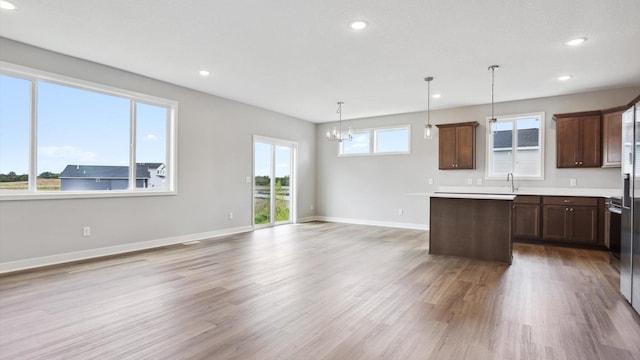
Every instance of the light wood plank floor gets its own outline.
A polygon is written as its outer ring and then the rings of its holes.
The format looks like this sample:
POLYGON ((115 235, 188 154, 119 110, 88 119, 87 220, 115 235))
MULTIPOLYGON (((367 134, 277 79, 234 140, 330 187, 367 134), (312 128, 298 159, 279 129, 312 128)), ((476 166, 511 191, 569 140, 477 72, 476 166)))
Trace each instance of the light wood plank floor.
POLYGON ((640 319, 617 291, 619 278, 604 252, 515 243, 513 266, 427 254, 427 232, 320 222, 264 229, 187 246, 179 245, 162 249, 8 275, 0 277, 0 359, 606 359, 640 359, 640 319))

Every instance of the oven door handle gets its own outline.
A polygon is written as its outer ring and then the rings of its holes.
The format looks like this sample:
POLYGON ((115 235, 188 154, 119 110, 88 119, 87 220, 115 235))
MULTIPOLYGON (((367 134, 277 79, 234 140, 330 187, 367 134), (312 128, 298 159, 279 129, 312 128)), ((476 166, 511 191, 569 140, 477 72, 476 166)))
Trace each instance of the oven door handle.
POLYGON ((622 213, 622 209, 618 207, 609 207, 609 212, 616 214, 617 214, 621 215, 622 213))

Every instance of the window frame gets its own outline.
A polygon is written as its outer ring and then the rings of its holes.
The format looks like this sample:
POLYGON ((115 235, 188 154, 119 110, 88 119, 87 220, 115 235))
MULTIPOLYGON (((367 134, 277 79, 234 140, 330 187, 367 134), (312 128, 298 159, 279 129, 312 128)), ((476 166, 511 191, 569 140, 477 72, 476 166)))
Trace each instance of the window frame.
POLYGON ((30 81, 31 98, 30 103, 29 145, 28 186, 27 190, 14 190, 0 193, 0 201, 17 200, 90 198, 177 195, 177 127, 178 102, 171 100, 98 83, 57 74, 2 61, 0 61, 0 74, 30 81), (38 81, 43 81, 58 85, 127 99, 130 105, 129 126, 129 188, 125 190, 57 191, 37 191, 37 131, 38 81), (168 189, 162 189, 136 188, 135 160, 136 138, 136 103, 163 107, 167 108, 166 131, 166 165, 169 169, 168 174, 168 189))
MULTIPOLYGON (((539 164, 539 174, 534 176, 524 176, 513 173, 514 179, 525 180, 544 180, 545 138, 545 112, 533 112, 531 113, 516 114, 496 116, 496 122, 505 122, 509 121, 514 124, 512 134, 512 144, 511 148, 505 148, 500 151, 511 151, 516 153, 516 150, 539 149, 540 151, 538 156, 539 164), (538 118, 540 122, 539 133, 539 142, 537 147, 526 146, 520 147, 513 145, 517 145, 517 130, 516 126, 517 120, 522 119, 532 118, 534 117, 538 118)), ((493 135, 491 131, 491 117, 487 117, 486 122, 487 126, 486 139, 485 176, 485 180, 503 180, 507 174, 495 174, 491 173, 491 169, 493 149, 493 135)), ((515 154, 513 164, 515 166, 515 154)))
POLYGON ((343 154, 343 142, 338 142, 338 157, 368 156, 393 155, 407 155, 411 154, 411 127, 410 123, 405 125, 400 125, 366 128, 356 129, 352 130, 353 134, 358 133, 363 133, 367 132, 369 135, 369 150, 367 153, 349 154, 343 154), (378 139, 378 132, 384 131, 388 131, 391 130, 407 130, 407 143, 408 151, 381 152, 377 151, 378 139))

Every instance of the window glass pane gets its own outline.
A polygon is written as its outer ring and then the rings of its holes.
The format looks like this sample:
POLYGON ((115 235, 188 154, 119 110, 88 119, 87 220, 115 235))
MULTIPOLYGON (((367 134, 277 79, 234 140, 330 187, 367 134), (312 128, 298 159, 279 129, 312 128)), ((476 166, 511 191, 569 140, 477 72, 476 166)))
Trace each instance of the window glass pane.
POLYGON ((513 173, 513 153, 510 148, 507 150, 494 150, 492 154, 491 164, 491 168, 492 174, 502 174, 513 173))
POLYGON ((130 116, 130 101, 124 98, 47 82, 39 81, 37 110, 38 116, 37 173, 41 176, 48 174, 60 174, 60 187, 39 183, 37 190, 54 191, 121 190, 128 189, 129 168, 130 116))
POLYGON ((167 130, 168 108, 163 106, 158 106, 137 102, 136 104, 136 188, 143 188, 159 190, 168 190, 167 147, 167 130))
POLYGON ((529 118, 527 119, 521 119, 517 120, 517 145, 520 149, 520 147, 535 147, 539 146, 539 131, 540 121, 536 118, 529 118))
POLYGON ((255 211, 254 224, 258 225, 263 224, 267 224, 271 222, 271 188, 272 168, 271 163, 272 157, 273 145, 267 143, 255 142, 254 149, 254 186, 255 190, 254 195, 254 205, 255 211))
POLYGON ((275 222, 290 221, 290 190, 291 168, 291 147, 277 145, 275 148, 275 199, 275 222))
POLYGON ((29 155, 30 123, 30 104, 31 100, 30 91, 31 81, 4 75, 0 75, 0 191, 19 190, 28 190, 29 155))
POLYGON ((517 149, 516 152, 516 157, 515 170, 516 171, 512 172, 518 176, 538 176, 540 175, 539 171, 540 167, 539 168, 540 150, 538 149, 517 149))
POLYGON ((366 154, 370 152, 370 131, 362 131, 360 132, 353 132, 353 139, 350 141, 343 141, 341 144, 341 154, 347 155, 350 154, 366 154))
POLYGON ((376 146, 375 153, 400 152, 409 152, 409 128, 403 128, 401 129, 394 129, 376 130, 376 146))
POLYGON ((498 149, 512 148, 513 134, 513 122, 509 121, 501 122, 503 121, 499 121, 492 124, 493 148, 498 149))

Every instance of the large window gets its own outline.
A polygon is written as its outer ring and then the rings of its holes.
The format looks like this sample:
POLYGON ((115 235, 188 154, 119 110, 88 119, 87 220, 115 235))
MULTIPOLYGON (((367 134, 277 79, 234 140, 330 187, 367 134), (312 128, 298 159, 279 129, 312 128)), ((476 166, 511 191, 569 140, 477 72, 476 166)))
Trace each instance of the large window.
POLYGON ((136 194, 175 191, 175 166, 174 145, 176 103, 171 101, 50 74, 0 62, 0 197, 5 198, 28 198, 35 195, 57 197, 115 194, 136 194))
POLYGON ((353 139, 350 141, 344 141, 339 144, 339 155, 343 156, 352 155, 392 154, 410 154, 410 126, 406 125, 397 127, 383 128, 363 129, 353 131, 353 139))
POLYGON ((506 178, 507 174, 512 173, 516 178, 525 179, 543 179, 543 145, 544 113, 529 114, 498 117, 496 122, 490 124, 490 131, 487 143, 487 178, 506 178))

